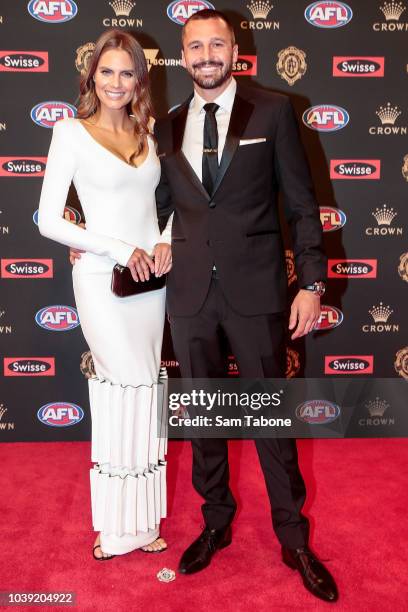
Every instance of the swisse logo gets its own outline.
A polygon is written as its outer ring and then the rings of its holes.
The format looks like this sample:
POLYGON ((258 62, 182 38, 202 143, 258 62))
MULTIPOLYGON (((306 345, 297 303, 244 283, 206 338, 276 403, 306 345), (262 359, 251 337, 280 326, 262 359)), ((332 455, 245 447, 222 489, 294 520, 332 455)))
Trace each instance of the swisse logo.
POLYGON ((333 77, 384 77, 384 57, 348 56, 335 56, 333 59, 333 77))
POLYGON ((239 55, 237 61, 233 66, 233 75, 238 76, 257 75, 257 56, 251 55, 239 55))
POLYGON ((53 101, 45 101, 47 102, 42 102, 33 107, 30 114, 32 120, 39 126, 52 129, 56 122, 62 119, 73 118, 76 116, 76 108, 72 105, 65 102, 53 101))
POLYGON ((373 374, 374 360, 373 355, 340 355, 338 356, 325 356, 325 374, 350 374, 354 375, 361 374, 373 374))
POLYGON ((317 105, 309 108, 303 113, 302 118, 303 123, 309 128, 317 131, 326 132, 330 132, 339 130, 345 127, 349 121, 349 115, 347 111, 339 106, 331 105, 317 105))
POLYGON ((55 357, 6 357, 4 360, 4 376, 8 377, 15 376, 55 376, 55 357))
POLYGON ((346 223, 347 219, 346 215, 342 210, 331 207, 320 207, 320 218, 323 230, 323 232, 330 232, 338 230, 342 228, 346 223))
POLYGON ((338 326, 342 323, 344 318, 343 314, 340 310, 333 306, 327 305, 321 305, 321 312, 318 320, 314 327, 315 330, 327 330, 332 329, 338 326))
POLYGON ((49 66, 48 52, 26 51, 0 51, 0 72, 48 72, 49 66))
MULTIPOLYGON (((74 209, 73 207, 67 206, 64 209, 64 215, 63 215, 65 219, 73 223, 78 224, 81 220, 81 215, 78 210, 74 209)), ((39 213, 38 209, 34 211, 33 216, 33 221, 38 227, 38 217, 39 213)))
POLYGON ((0 269, 2 278, 21 278, 25 279, 30 278, 53 278, 53 260, 51 259, 2 259, 0 269))
POLYGON ((309 400, 296 407, 296 416, 299 420, 312 425, 320 425, 332 422, 338 418, 340 414, 340 407, 335 403, 325 400, 309 400))
POLYGON ((341 160, 330 160, 330 178, 335 179, 356 180, 361 179, 370 180, 375 180, 380 179, 381 161, 379 160, 364 160, 360 159, 356 160, 348 159, 350 160, 345 159, 341 160))
POLYGON ((49 23, 53 23, 53 24, 66 22, 74 18, 78 11, 76 3, 72 0, 31 0, 28 4, 27 8, 31 16, 38 20, 49 23))
POLYGON ((11 157, 8 156, 4 157, 0 157, 0 177, 43 177, 45 172, 47 157, 33 157, 29 158, 11 157))
POLYGON ((53 427, 66 427, 75 425, 81 421, 84 416, 84 412, 81 407, 75 404, 66 402, 56 402, 54 403, 48 403, 40 408, 37 413, 37 418, 45 425, 53 427))
POLYGON ((201 10, 208 9, 215 9, 215 7, 209 2, 202 0, 176 0, 168 5, 167 11, 167 15, 171 20, 179 25, 184 25, 188 18, 197 12, 201 10))
POLYGON ((330 1, 323 1, 321 2, 314 2, 307 7, 304 14, 306 19, 311 25, 322 28, 336 28, 347 25, 351 21, 353 14, 352 9, 346 4, 342 2, 330 1))
POLYGON ((352 260, 347 259, 343 260, 339 259, 328 259, 328 278, 376 278, 377 274, 377 259, 364 259, 352 260))
POLYGON ((59 332, 64 331, 68 331, 79 326, 79 319, 78 314, 75 308, 68 306, 58 305, 44 307, 36 313, 35 318, 36 323, 41 327, 46 330, 59 332))

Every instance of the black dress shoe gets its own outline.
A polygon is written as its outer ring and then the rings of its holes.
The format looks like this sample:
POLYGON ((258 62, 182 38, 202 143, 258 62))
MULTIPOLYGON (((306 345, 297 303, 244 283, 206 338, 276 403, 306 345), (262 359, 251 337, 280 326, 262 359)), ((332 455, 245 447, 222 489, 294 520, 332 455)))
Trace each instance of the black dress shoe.
POLYGON ((210 564, 212 558, 216 551, 221 549, 231 544, 232 537, 230 525, 226 528, 220 530, 205 528, 201 534, 184 552, 180 561, 178 569, 180 573, 191 574, 201 571, 210 564))
POLYGON ((304 585, 312 594, 321 599, 328 602, 336 602, 338 598, 338 591, 334 579, 325 567, 310 550, 307 546, 296 549, 290 549, 282 546, 282 559, 285 564, 293 569, 297 569, 302 577, 304 585))

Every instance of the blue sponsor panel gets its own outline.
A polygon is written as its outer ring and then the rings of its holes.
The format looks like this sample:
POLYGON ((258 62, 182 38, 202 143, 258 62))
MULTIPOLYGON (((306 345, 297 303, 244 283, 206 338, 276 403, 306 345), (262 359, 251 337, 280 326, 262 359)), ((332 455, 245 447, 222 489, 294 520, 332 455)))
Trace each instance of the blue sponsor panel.
POLYGON ((78 12, 78 8, 76 4, 73 0, 31 0, 27 6, 28 11, 32 17, 42 22, 54 24, 66 22, 74 18, 78 12))
POLYGON ((305 110, 302 116, 303 123, 309 128, 321 132, 330 132, 337 131, 345 127, 349 122, 349 113, 342 107, 334 105, 315 105, 305 110))
POLYGON ((52 427, 60 427, 58 428, 73 426, 79 423, 84 418, 84 412, 82 408, 75 404, 67 402, 52 402, 43 406, 38 410, 37 415, 38 420, 45 425, 52 427))
POLYGON ((43 308, 36 313, 35 318, 36 323, 42 328, 49 331, 54 331, 58 332, 71 330, 79 326, 80 324, 77 310, 72 307, 64 305, 51 305, 43 308))
POLYGON ((309 400, 296 407, 296 417, 301 421, 313 425, 327 424, 336 420, 339 416, 341 411, 339 406, 332 402, 325 400, 309 400))
POLYGON ((314 2, 306 7, 304 15, 309 24, 321 28, 329 28, 329 29, 341 27, 347 25, 351 20, 353 16, 353 12, 349 5, 342 2, 332 1, 322 1, 318 2, 314 2))
POLYGON ((49 128, 53 128, 56 122, 63 119, 76 117, 76 108, 72 105, 68 103, 60 101, 44 101, 33 107, 30 113, 31 118, 33 122, 42 127, 49 128))
POLYGON ((203 0, 175 0, 168 5, 167 12, 168 17, 175 23, 179 25, 184 25, 188 18, 198 11, 206 9, 210 9, 214 10, 216 8, 210 2, 203 0))

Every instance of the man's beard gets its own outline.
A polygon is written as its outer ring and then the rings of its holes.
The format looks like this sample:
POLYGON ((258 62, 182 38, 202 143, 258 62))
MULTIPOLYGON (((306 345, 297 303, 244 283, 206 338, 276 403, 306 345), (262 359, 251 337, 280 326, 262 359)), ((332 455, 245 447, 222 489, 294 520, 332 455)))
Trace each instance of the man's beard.
POLYGON ((214 89, 219 87, 227 81, 231 77, 233 68, 232 61, 226 65, 219 62, 208 61, 210 62, 205 62, 197 63, 187 70, 195 83, 203 89, 214 89), (207 76, 199 74, 198 71, 202 66, 213 66, 222 67, 221 72, 216 76, 207 76))

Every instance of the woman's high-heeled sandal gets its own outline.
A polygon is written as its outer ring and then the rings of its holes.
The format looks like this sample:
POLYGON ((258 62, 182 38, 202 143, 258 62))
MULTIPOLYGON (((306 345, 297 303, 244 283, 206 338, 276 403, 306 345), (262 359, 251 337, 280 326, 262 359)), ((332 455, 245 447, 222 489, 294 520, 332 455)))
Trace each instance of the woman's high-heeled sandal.
POLYGON ((94 559, 98 561, 102 561, 109 560, 116 556, 117 555, 110 555, 106 557, 102 556, 103 557, 99 557, 95 555, 95 551, 97 548, 101 548, 101 545, 99 544, 97 545, 95 545, 93 549, 93 555, 94 559))

